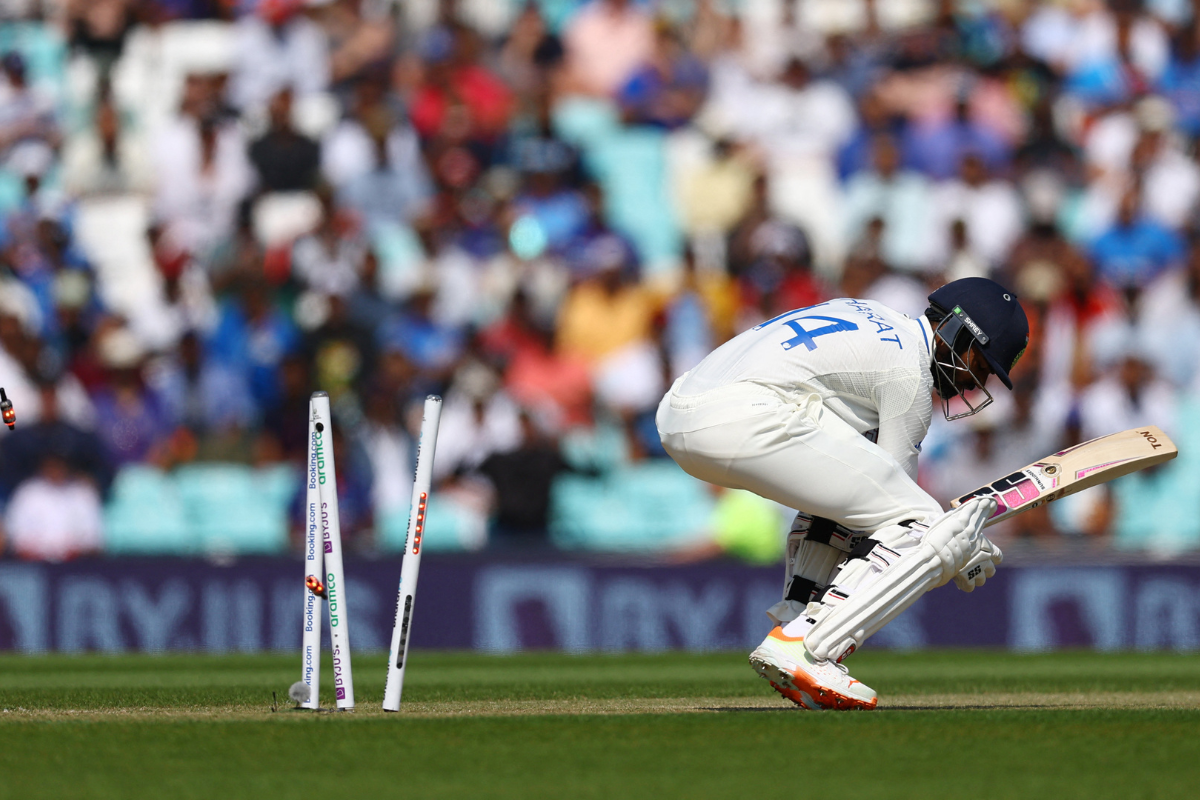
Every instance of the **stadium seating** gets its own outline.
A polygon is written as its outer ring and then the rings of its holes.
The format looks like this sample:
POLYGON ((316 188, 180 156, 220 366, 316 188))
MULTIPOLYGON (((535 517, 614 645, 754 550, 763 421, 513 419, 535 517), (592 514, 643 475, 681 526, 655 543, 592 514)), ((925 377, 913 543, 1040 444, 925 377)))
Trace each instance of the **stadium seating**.
POLYGON ((115 480, 112 497, 105 510, 106 550, 122 554, 168 554, 172 555, 273 553, 286 552, 288 541, 288 509, 300 484, 294 469, 285 465, 254 469, 243 465, 214 463, 182 466, 173 475, 148 465, 131 465, 122 469, 115 480))
POLYGON ((160 554, 187 555, 198 551, 198 541, 189 525, 175 480, 161 469, 147 465, 136 464, 126 466, 118 473, 112 489, 112 496, 105 510, 105 550, 114 554, 160 554))
POLYGON ((175 476, 188 523, 203 553, 259 553, 282 552, 287 548, 287 507, 299 480, 287 473, 275 468, 262 473, 242 465, 216 463, 188 465, 179 468, 175 476))
POLYGON ((631 239, 645 262, 644 268, 650 273, 663 266, 669 266, 681 248, 681 232, 668 191, 667 170, 664 134, 651 128, 623 128, 619 123, 616 108, 610 103, 571 97, 561 102, 555 110, 554 122, 556 133, 582 151, 585 162, 604 189, 607 213, 613 226, 631 239))
MULTIPOLYGON (((451 496, 435 495, 430 499, 427 516, 428 522, 422 541, 424 550, 434 552, 457 552, 477 550, 483 547, 487 542, 486 519, 482 514, 451 496)), ((384 551, 400 552, 405 548, 409 518, 409 508, 399 509, 377 521, 376 527, 379 547, 384 551)))
POLYGON ((551 539, 557 546, 569 550, 616 551, 654 551, 678 547, 705 537, 714 502, 703 485, 684 473, 674 462, 666 460, 646 460, 599 478, 567 474, 559 478, 552 496, 551 539))
POLYGON ((1197 422, 1198 404, 1194 399, 1181 405, 1178 415, 1179 427, 1173 434, 1180 456, 1157 469, 1131 474, 1114 482, 1112 486, 1117 505, 1117 514, 1113 524, 1114 546, 1124 550, 1143 550, 1167 555, 1195 549, 1200 545, 1200 483, 1196 479, 1200 466, 1200 426, 1197 422))

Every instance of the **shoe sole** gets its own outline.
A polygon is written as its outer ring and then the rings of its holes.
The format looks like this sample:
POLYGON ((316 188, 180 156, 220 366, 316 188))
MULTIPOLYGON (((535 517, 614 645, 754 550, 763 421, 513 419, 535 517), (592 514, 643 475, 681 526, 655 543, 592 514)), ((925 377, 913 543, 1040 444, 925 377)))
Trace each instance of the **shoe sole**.
POLYGON ((877 700, 866 701, 847 696, 813 682, 807 674, 799 670, 793 672, 785 669, 759 656, 751 655, 749 659, 750 664, 778 693, 798 706, 811 710, 873 710, 876 706, 877 700))

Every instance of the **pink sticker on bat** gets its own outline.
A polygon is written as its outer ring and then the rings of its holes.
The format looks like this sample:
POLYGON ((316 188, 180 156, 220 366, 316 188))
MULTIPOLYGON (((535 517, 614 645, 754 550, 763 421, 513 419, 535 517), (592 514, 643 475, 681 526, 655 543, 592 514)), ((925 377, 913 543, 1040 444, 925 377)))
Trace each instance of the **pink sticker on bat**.
POLYGON ((1011 507, 1013 506, 1020 505, 1023 500, 1019 489, 1013 489, 1006 492, 1002 495, 1005 504, 1011 507))
POLYGON ((1082 478, 1096 471, 1131 460, 1130 458, 1126 458, 1089 467, 1076 471, 1076 479, 1082 478))
POLYGON ((1002 497, 1005 505, 1009 508, 1013 508, 1035 499, 1040 495, 1040 491, 1032 481, 1026 480, 1009 490, 1003 493, 1002 497))

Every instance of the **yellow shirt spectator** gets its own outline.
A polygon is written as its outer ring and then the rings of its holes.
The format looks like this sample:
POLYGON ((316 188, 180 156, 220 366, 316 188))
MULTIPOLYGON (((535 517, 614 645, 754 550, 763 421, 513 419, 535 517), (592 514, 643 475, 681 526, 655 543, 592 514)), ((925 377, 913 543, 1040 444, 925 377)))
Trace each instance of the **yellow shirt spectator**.
POLYGON ((652 336, 654 315, 658 312, 661 300, 649 289, 636 283, 626 282, 617 269, 608 269, 595 278, 581 282, 570 291, 563 305, 558 321, 558 347, 564 355, 577 356, 594 363, 634 343, 650 340, 652 336))

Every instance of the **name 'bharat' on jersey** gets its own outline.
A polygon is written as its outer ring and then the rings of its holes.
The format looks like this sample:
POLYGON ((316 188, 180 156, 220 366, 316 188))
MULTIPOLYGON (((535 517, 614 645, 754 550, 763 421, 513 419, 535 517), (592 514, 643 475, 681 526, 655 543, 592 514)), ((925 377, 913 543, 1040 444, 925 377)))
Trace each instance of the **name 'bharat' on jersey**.
POLYGON ((874 708, 875 692, 850 676, 840 661, 927 591, 951 580, 968 592, 992 576, 1003 555, 980 531, 990 509, 977 503, 947 512, 914 481, 920 446, 930 424, 935 390, 948 420, 976 413, 992 400, 985 383, 993 373, 1011 390, 1009 374, 1028 342, 1028 323, 1015 296, 989 279, 970 278, 947 284, 930 295, 930 308, 916 321, 874 301, 843 298, 781 314, 726 342, 676 381, 659 406, 656 421, 665 450, 693 477, 730 488, 745 489, 799 511, 787 541, 783 600, 767 611, 777 626, 751 656, 751 665, 783 695, 806 708, 874 708), (955 414, 949 401, 961 396, 967 409, 955 414))

